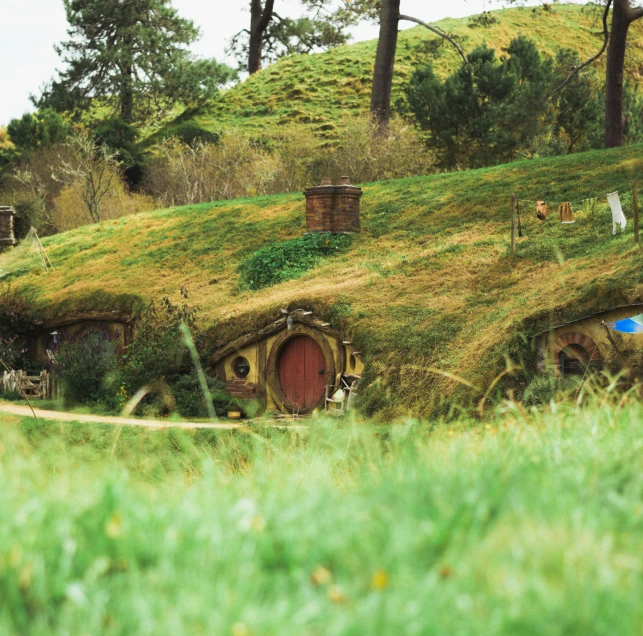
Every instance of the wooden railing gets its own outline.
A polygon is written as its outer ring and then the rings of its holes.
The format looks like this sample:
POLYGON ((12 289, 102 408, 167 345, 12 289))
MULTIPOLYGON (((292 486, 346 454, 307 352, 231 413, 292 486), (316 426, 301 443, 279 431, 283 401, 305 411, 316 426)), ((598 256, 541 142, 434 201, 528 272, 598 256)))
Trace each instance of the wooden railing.
POLYGON ((9 374, 6 370, 0 378, 0 391, 7 393, 18 393, 25 394, 31 399, 56 399, 60 397, 59 383, 54 378, 51 373, 44 371, 39 375, 35 376, 30 376, 24 371, 16 371, 9 374))

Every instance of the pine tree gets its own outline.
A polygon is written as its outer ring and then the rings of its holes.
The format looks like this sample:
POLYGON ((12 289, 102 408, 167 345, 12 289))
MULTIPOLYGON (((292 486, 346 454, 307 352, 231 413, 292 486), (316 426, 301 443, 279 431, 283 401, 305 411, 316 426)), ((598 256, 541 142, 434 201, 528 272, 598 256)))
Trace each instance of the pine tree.
POLYGON ((195 60, 186 48, 199 37, 199 30, 191 21, 181 18, 168 0, 63 0, 69 25, 68 39, 55 48, 67 66, 35 102, 38 107, 50 106, 59 111, 76 111, 86 109, 96 100, 111 107, 122 120, 129 123, 163 111, 179 101, 191 105, 214 94, 220 84, 231 79, 231 70, 213 60, 195 60))

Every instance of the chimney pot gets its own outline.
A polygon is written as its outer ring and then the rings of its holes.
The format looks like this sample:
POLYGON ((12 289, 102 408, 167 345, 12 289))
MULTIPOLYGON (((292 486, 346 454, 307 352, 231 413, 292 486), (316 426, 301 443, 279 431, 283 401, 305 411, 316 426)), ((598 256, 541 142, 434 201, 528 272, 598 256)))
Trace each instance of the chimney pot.
POLYGON ((332 185, 332 181, 330 178, 326 177, 323 177, 321 181, 321 186, 328 186, 332 185))
POLYGON ((14 234, 14 218, 15 212, 10 206, 0 206, 0 253, 7 247, 15 245, 16 241, 14 234))
POLYGON ((352 234, 360 231, 360 201, 362 194, 361 188, 350 185, 350 178, 346 176, 341 178, 337 186, 333 186, 330 179, 324 178, 319 186, 307 189, 305 193, 306 201, 306 224, 308 233, 323 232, 329 232, 335 234, 352 234))

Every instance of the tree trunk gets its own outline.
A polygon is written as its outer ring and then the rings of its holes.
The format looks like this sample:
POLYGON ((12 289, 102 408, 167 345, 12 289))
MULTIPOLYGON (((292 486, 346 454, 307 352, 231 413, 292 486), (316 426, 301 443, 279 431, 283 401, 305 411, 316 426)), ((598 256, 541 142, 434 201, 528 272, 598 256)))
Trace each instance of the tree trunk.
POLYGON ((400 17, 400 0, 383 0, 380 15, 380 27, 373 80, 370 111, 377 121, 382 131, 386 128, 390 119, 391 111, 391 94, 398 33, 398 25, 400 17))
POLYGON ((262 8, 261 0, 251 0, 251 23, 249 40, 248 59, 248 72, 252 75, 261 69, 261 65, 263 38, 265 32, 273 16, 274 0, 266 0, 265 7, 262 8))
POLYGON ((630 24, 643 16, 643 9, 631 9, 629 0, 614 0, 612 22, 607 58, 606 83, 605 141, 605 148, 622 146, 624 141, 623 136, 624 129, 623 106, 623 89, 624 67, 628 32, 630 24))
POLYGON ((133 85, 133 71, 131 66, 128 66, 123 73, 121 88, 121 109, 120 116, 122 120, 129 124, 131 124, 133 120, 133 108, 134 104, 133 85))

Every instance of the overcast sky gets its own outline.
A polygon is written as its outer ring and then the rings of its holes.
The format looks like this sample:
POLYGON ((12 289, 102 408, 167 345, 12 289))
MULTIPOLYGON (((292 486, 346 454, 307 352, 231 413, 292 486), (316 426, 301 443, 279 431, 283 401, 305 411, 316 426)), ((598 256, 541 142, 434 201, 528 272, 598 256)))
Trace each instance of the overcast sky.
MULTIPOLYGON (((28 98, 30 93, 37 93, 39 87, 53 76, 59 63, 53 45, 66 37, 66 24, 62 0, 0 0, 0 80, 2 88, 0 92, 0 124, 6 124, 12 118, 21 116, 25 112, 33 110, 28 98)), ((174 0, 173 4, 182 16, 191 19, 201 27, 202 38, 194 47, 194 52, 202 56, 223 59, 227 39, 248 25, 249 17, 247 0, 174 0)), ((401 0, 401 11, 431 22, 447 17, 463 17, 499 7, 499 0, 401 0)), ((370 24, 354 29, 354 41, 377 37, 377 28, 370 24)), ((276 0, 280 13, 291 15, 298 14, 299 0, 276 0)))

